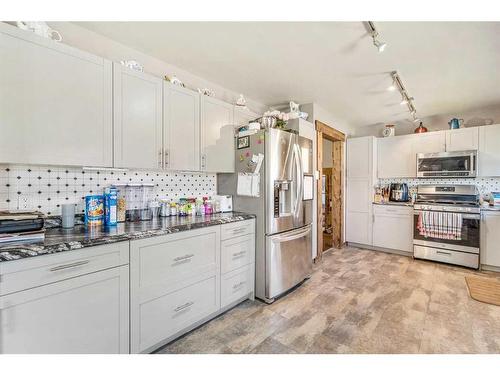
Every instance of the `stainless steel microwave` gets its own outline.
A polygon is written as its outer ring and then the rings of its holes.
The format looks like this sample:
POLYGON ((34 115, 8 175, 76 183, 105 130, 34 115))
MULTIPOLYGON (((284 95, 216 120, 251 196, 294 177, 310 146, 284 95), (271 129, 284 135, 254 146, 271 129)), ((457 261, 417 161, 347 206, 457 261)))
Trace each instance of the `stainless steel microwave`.
POLYGON ((477 151, 473 150, 468 151, 461 151, 432 153, 421 153, 417 154, 417 162, 416 169, 418 178, 437 178, 464 177, 476 177, 477 173, 477 151))

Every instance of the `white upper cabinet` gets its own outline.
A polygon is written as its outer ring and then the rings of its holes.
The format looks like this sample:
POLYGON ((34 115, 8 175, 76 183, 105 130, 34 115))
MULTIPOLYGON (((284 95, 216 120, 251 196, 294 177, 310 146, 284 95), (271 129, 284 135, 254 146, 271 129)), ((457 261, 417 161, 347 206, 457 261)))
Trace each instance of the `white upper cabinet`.
POLYGON ((119 167, 152 169, 162 167, 162 79, 140 72, 135 71, 115 62, 114 67, 114 166, 119 167))
POLYGON ((415 134, 409 136, 412 140, 412 151, 413 163, 416 169, 416 154, 421 153, 431 153, 446 152, 446 134, 442 131, 437 131, 439 132, 434 132, 415 134))
POLYGON ((477 126, 472 128, 466 128, 450 130, 446 131, 446 151, 456 151, 477 150, 478 146, 479 130, 477 126))
POLYGON ((112 167, 112 62, 6 24, 0 23, 0 105, 0 163, 18 163, 112 167))
POLYGON ((200 94, 191 90, 164 82, 163 98, 164 132, 164 164, 166 169, 189 171, 200 171, 200 94))
POLYGON ((378 139, 378 159, 377 163, 378 167, 378 178, 411 177, 416 177, 416 154, 413 153, 413 136, 409 135, 410 136, 402 136, 383 138, 378 139))
POLYGON ((369 177, 373 171, 373 165, 374 137, 368 136, 369 137, 349 138, 347 140, 347 174, 348 178, 355 177, 369 177))
POLYGON ((479 146, 478 159, 479 163, 478 170, 480 176, 500 176, 500 124, 498 125, 485 126, 479 127, 479 146))
POLYGON ((260 117, 261 115, 251 111, 247 108, 242 108, 238 106, 234 106, 233 117, 234 115, 234 125, 239 126, 247 125, 250 121, 254 120, 260 117))
POLYGON ((207 172, 224 172, 231 173, 235 171, 234 158, 234 134, 233 107, 232 105, 212 97, 201 95, 201 170, 207 172))

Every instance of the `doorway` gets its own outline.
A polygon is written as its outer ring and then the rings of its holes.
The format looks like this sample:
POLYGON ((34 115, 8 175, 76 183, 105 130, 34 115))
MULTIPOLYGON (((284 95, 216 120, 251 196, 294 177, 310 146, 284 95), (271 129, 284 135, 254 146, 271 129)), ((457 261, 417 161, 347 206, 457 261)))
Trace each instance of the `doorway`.
POLYGON ((344 242, 343 229, 344 157, 345 135, 341 132, 316 119, 315 123, 317 136, 317 164, 320 175, 317 185, 317 214, 318 223, 317 228, 317 256, 316 261, 320 260, 324 251, 330 248, 341 248, 344 242))

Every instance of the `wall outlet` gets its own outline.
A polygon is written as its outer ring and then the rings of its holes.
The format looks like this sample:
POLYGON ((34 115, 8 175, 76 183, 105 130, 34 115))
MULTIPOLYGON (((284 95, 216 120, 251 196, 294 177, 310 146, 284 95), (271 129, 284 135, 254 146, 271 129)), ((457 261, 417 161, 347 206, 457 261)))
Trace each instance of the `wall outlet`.
POLYGON ((18 198, 18 202, 17 206, 18 210, 25 210, 29 209, 29 204, 28 197, 25 195, 19 195, 18 198))

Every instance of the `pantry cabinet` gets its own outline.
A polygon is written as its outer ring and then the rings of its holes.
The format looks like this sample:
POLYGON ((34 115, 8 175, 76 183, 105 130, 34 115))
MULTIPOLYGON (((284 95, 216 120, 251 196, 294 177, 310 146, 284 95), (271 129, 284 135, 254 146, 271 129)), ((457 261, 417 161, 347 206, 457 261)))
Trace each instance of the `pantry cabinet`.
POLYGON ((153 169, 162 167, 162 79, 142 72, 138 72, 115 62, 114 67, 114 155, 114 166, 117 167, 153 169))
POLYGON ((497 270, 500 270, 500 211, 497 212, 493 211, 483 211, 481 215, 482 216, 481 229, 481 247, 480 262, 483 266, 483 268, 493 267, 497 270))
POLYGON ((469 128, 455 129, 446 131, 446 152, 455 151, 478 150, 479 128, 477 127, 473 127, 469 128))
POLYGON ((174 85, 168 82, 164 82, 163 87, 163 112, 164 134, 164 168, 172 170, 195 171, 200 171, 200 94, 188 89, 174 85))
POLYGON ((228 156, 234 154, 234 135, 233 106, 227 103, 212 97, 201 95, 201 170, 207 172, 216 172, 233 173, 235 169, 234 158, 228 156))
POLYGON ((0 106, 0 163, 15 163, 111 167, 113 162, 112 145, 112 63, 104 58, 93 55, 6 24, 0 23, 0 106))
POLYGON ((478 172, 480 176, 487 177, 495 177, 500 176, 500 124, 495 125, 483 126, 479 127, 479 140, 478 163, 478 172))
POLYGON ((347 156, 346 163, 347 176, 346 189, 346 241, 359 244, 371 245, 372 241, 372 203, 374 191, 376 165, 377 161, 377 143, 375 137, 360 137, 358 138, 348 138, 346 149, 347 156))

